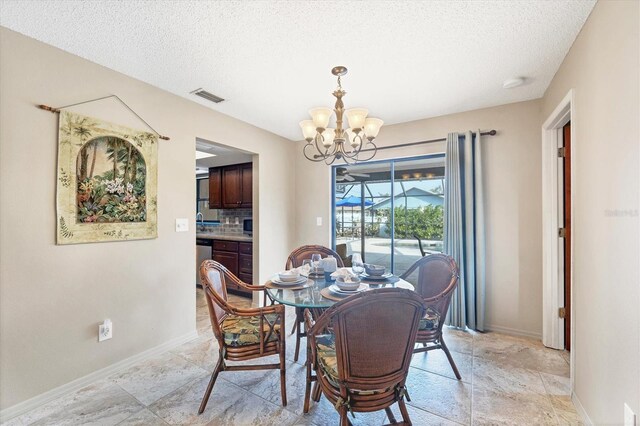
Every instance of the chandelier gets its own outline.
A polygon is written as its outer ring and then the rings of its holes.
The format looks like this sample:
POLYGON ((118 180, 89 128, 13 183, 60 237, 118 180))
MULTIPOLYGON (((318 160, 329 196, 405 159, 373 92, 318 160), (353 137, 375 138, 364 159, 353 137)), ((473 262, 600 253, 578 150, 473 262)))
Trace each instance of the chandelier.
POLYGON ((332 164, 337 160, 343 159, 348 164, 372 159, 377 151, 377 147, 373 141, 377 136, 383 123, 382 119, 374 118, 367 118, 368 110, 364 108, 355 108, 344 110, 344 105, 342 99, 346 94, 341 85, 341 77, 347 74, 347 68, 343 66, 336 66, 331 71, 333 75, 337 77, 338 86, 333 93, 336 99, 334 110, 324 107, 314 108, 308 111, 312 118, 311 120, 304 120, 299 123, 306 141, 303 151, 304 156, 310 161, 319 162, 323 161, 328 165, 332 164), (328 127, 334 111, 336 116, 336 129, 328 127), (343 129, 343 114, 345 114, 350 128, 343 129), (363 152, 363 157, 359 156, 363 152))

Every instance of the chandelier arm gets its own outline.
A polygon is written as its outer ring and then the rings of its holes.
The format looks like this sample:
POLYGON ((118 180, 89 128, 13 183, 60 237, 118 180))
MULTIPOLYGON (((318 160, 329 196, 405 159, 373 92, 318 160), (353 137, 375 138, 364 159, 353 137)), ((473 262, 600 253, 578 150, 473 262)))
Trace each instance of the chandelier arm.
MULTIPOLYGON (((370 156, 366 158, 360 159, 357 160, 360 161, 366 161, 370 160, 376 155, 377 151, 377 145, 372 141, 371 141, 368 143, 374 147, 372 148, 367 148, 367 150, 373 149, 370 156)), ((360 152, 361 151, 358 151, 358 155, 360 152)))
POLYGON ((338 143, 334 143, 333 142, 332 147, 326 148, 322 151, 316 141, 316 148, 317 154, 314 155, 314 158, 322 158, 322 159, 335 155, 338 151, 338 143))
POLYGON ((344 155, 344 159, 345 158, 353 160, 358 160, 357 155, 356 155, 350 154, 352 155, 344 155))
POLYGON ((333 147, 334 148, 326 148, 323 153, 321 150, 318 154, 314 155, 315 158, 326 158, 336 155, 337 146, 334 142, 333 147))
POLYGON ((331 165, 335 162, 338 157, 334 156, 332 157, 326 157, 325 162, 326 165, 331 165), (330 161, 326 161, 330 158, 332 159, 330 161))
POLYGON ((318 142, 319 138, 322 142, 324 139, 324 138, 321 133, 317 133, 315 138, 314 139, 315 147, 318 153, 322 155, 322 151, 319 146, 318 142))
POLYGON ((303 155, 309 160, 315 162, 319 162, 324 161, 324 157, 322 155, 321 157, 323 158, 317 159, 317 155, 313 155, 312 157, 308 156, 306 151, 308 147, 312 147, 313 145, 309 143, 310 144, 306 144, 303 149, 303 155))
POLYGON ((330 153, 329 154, 329 149, 327 149, 327 154, 330 155, 335 155, 338 151, 338 147, 339 143, 338 142, 334 142, 332 146, 332 149, 330 153))
POLYGON ((354 164, 355 162, 353 158, 347 156, 343 156, 342 159, 344 160, 345 164, 354 164))
POLYGON ((357 137, 360 141, 356 148, 351 145, 351 151, 346 152, 346 154, 349 154, 350 158, 356 158, 362 149, 363 143, 363 139, 360 135, 356 135, 355 134, 354 139, 355 141, 357 137))
POLYGON ((360 146, 359 149, 352 149, 351 151, 347 152, 344 153, 345 156, 352 159, 357 159, 358 155, 359 154, 361 149, 360 150, 360 146))

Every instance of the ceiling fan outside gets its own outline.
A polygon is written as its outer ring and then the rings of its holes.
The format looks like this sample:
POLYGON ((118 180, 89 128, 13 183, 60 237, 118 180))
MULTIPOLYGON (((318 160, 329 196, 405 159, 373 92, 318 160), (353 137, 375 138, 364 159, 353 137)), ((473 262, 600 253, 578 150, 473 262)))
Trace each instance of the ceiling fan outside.
POLYGON ((354 177, 360 177, 367 178, 371 176, 369 174, 361 173, 351 173, 347 168, 343 167, 338 167, 336 170, 336 182, 351 182, 355 181, 354 177))

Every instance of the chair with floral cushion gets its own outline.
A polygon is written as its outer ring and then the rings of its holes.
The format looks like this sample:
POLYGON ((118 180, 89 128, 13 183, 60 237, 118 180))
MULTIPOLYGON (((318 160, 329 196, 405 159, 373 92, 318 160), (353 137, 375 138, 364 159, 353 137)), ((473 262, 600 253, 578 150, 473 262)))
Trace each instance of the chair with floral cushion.
POLYGON ((204 411, 219 372, 223 371, 269 369, 280 369, 281 398, 283 406, 287 406, 286 387, 285 350, 284 326, 285 322, 285 305, 274 305, 269 307, 240 309, 228 303, 225 282, 230 281, 243 289, 251 291, 264 291, 264 287, 245 284, 218 262, 211 260, 205 260, 200 267, 200 274, 206 296, 213 333, 219 344, 219 357, 199 409, 199 414, 204 411), (254 365, 227 365, 225 361, 245 361, 272 355, 279 355, 279 363, 254 365))
POLYGON ((312 398, 319 402, 320 392, 338 409, 341 426, 350 424, 347 415, 357 412, 370 412, 384 409, 391 423, 397 423, 390 407, 397 402, 405 424, 411 424, 404 400, 407 394, 405 385, 419 323, 425 312, 424 303, 420 295, 410 290, 397 288, 383 288, 362 292, 351 296, 327 309, 315 322, 310 311, 305 309, 305 321, 308 329, 307 364, 307 377, 304 408, 306 414, 309 410, 312 381, 316 382, 312 398))
POLYGON ((442 349, 445 353, 456 377, 460 380, 461 376, 448 348, 444 340, 442 330, 453 293, 458 283, 458 266, 453 258, 444 254, 431 254, 418 260, 400 277, 405 280, 418 268, 418 278, 415 291, 423 297, 427 310, 423 319, 421 320, 416 343, 422 343, 422 347, 415 348, 414 353, 418 353, 438 349, 442 349))
MULTIPOLYGON (((304 245, 291 252, 287 259, 285 268, 288 269, 300 267, 305 259, 311 259, 313 254, 320 254, 324 258, 328 256, 333 256, 336 260, 338 268, 345 267, 342 259, 338 253, 326 247, 319 245, 304 245)), ((296 308, 296 319, 291 333, 296 333, 296 346, 294 356, 294 361, 298 361, 300 342, 302 337, 306 337, 306 331, 302 330, 304 323, 304 314, 302 308, 296 308)), ((314 313, 320 313, 321 309, 315 309, 314 313)))

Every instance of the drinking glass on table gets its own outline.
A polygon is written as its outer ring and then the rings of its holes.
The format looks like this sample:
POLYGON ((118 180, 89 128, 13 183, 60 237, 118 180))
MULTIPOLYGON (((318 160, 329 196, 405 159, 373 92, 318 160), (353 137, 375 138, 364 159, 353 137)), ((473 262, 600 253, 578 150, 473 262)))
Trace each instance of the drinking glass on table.
POLYGON ((304 274, 308 275, 312 273, 312 263, 311 259, 304 259, 302 263, 302 269, 304 272, 304 274))
POLYGON ((317 274, 318 270, 320 266, 321 260, 321 255, 317 253, 315 254, 313 254, 311 260, 313 268, 313 272, 317 274))
POLYGON ((352 269, 355 274, 359 275, 363 273, 364 271, 364 262, 363 262, 360 254, 356 253, 355 252, 352 256, 352 269))

